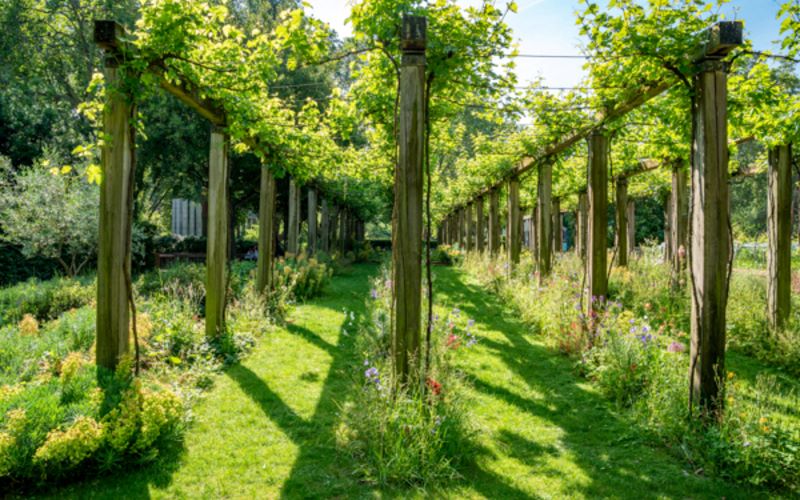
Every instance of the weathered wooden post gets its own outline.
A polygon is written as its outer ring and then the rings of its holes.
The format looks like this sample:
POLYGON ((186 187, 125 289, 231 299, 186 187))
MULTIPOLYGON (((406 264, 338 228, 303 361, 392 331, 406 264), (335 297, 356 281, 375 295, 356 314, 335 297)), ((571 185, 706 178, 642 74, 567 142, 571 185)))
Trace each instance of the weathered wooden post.
POLYGON ((114 370, 120 358, 129 350, 130 299, 127 275, 130 271, 131 251, 131 229, 135 142, 134 131, 129 121, 134 111, 128 97, 113 90, 123 79, 123 71, 119 66, 119 41, 124 34, 122 27, 113 21, 95 21, 94 32, 95 43, 105 51, 104 74, 109 90, 103 112, 103 132, 106 138, 101 151, 102 180, 100 194, 99 234, 98 243, 96 339, 96 364, 114 370))
POLYGON ((499 193, 497 188, 495 188, 490 191, 489 202, 489 232, 488 237, 490 254, 492 257, 496 257, 500 250, 500 230, 499 207, 499 193))
POLYGON ((628 241, 628 246, 629 254, 634 252, 636 245, 635 220, 635 200, 629 199, 627 206, 627 217, 628 227, 627 231, 628 241))
POLYGON ((576 223, 576 250, 580 258, 585 260, 586 254, 588 235, 588 208, 589 204, 587 191, 579 192, 578 205, 578 213, 576 223))
POLYGON ((692 283, 691 347, 690 356, 691 403, 699 403, 706 412, 720 416, 724 404, 721 383, 725 378, 725 356, 726 314, 731 256, 732 237, 730 233, 728 171, 727 102, 727 73, 723 57, 742 42, 742 22, 721 22, 712 27, 697 66, 698 72, 693 78, 695 100, 693 123, 694 154, 692 160, 691 222, 690 263, 692 283))
POLYGON ((617 261, 618 265, 623 267, 628 265, 628 235, 627 208, 628 194, 627 196, 628 180, 626 177, 619 177, 616 182, 615 214, 616 218, 616 243, 617 261))
POLYGON ((262 293, 271 290, 274 253, 273 241, 275 218, 276 183, 273 173, 266 165, 262 165, 259 204, 259 228, 257 273, 256 282, 258 291, 262 293))
POLYGON ((404 16, 402 21, 401 44, 402 55, 400 73, 399 98, 399 158, 395 174, 395 198, 393 242, 393 272, 395 316, 393 338, 393 368, 399 383, 404 384, 409 382, 411 370, 420 368, 421 299, 422 293, 421 269, 422 265, 423 158, 425 123, 425 106, 424 102, 426 74, 426 18, 417 16, 404 16))
POLYGON ((300 199, 300 188, 297 184, 294 179, 290 179, 288 203, 288 230, 287 253, 297 256, 299 251, 300 199))
POLYGON ((350 214, 347 208, 342 207, 340 211, 339 224, 340 222, 339 231, 339 249, 342 255, 346 253, 348 248, 350 235, 348 230, 349 226, 350 214))
POLYGON ((308 216, 308 254, 314 254, 317 250, 318 246, 317 233, 317 227, 318 223, 317 218, 317 190, 313 187, 308 188, 308 198, 307 202, 308 216))
POLYGON ((484 201, 483 196, 479 196, 476 200, 476 243, 478 252, 482 254, 485 252, 486 245, 485 236, 484 201))
POLYGON ((534 263, 538 263, 538 235, 537 231, 538 211, 538 203, 534 201, 530 214, 530 235, 529 248, 533 256, 534 263))
POLYGON ((507 226, 508 230, 507 237, 507 245, 509 268, 509 273, 520 263, 521 241, 521 219, 519 199, 519 178, 515 176, 508 180, 508 215, 507 226))
POLYGON ((685 268, 688 231, 688 198, 687 171, 682 166, 680 162, 675 162, 672 167, 672 194, 670 198, 671 205, 669 211, 670 221, 669 225, 670 235, 670 256, 672 264, 671 269, 671 279, 672 287, 676 289, 680 287, 683 273, 685 268))
POLYGON ((475 231, 474 230, 474 214, 473 203, 469 202, 465 207, 466 225, 466 243, 465 250, 469 252, 470 251, 474 251, 476 246, 474 242, 475 231))
POLYGON ((791 305, 791 277, 792 189, 792 173, 791 169, 792 155, 791 145, 781 145, 770 149, 769 154, 768 179, 768 252, 767 256, 768 272, 768 314, 770 326, 774 329, 784 328, 789 317, 791 305))
POLYGON ((592 301, 607 297, 607 236, 608 224, 607 217, 608 173, 607 169, 608 155, 608 139, 604 131, 598 130, 592 133, 588 140, 588 198, 589 204, 586 270, 588 299, 586 304, 591 312, 594 306, 592 301))
POLYGON ((327 252, 329 251, 330 235, 330 210, 327 198, 323 197, 321 203, 321 220, 319 240, 319 246, 321 250, 327 252))
POLYGON ((331 252, 338 250, 339 244, 339 240, 340 236, 338 233, 339 221, 341 210, 339 206, 334 204, 331 208, 330 227, 330 244, 329 242, 331 252))
POLYGON ((562 243, 563 227, 560 205, 560 197, 553 197, 553 209, 552 213, 553 221, 552 229, 553 233, 553 253, 557 254, 561 252, 563 247, 562 243))
POLYGON ((538 232, 538 267, 540 278, 540 283, 543 283, 550 274, 552 269, 552 244, 553 234, 551 208, 552 210, 552 164, 548 159, 538 165, 537 190, 537 211, 538 219, 536 224, 538 232))
POLYGON ((227 282, 226 274, 227 264, 228 222, 228 178, 229 174, 228 155, 228 140, 223 131, 215 128, 211 133, 210 147, 208 193, 209 215, 207 247, 206 320, 206 334, 209 339, 225 333, 225 317, 227 282))

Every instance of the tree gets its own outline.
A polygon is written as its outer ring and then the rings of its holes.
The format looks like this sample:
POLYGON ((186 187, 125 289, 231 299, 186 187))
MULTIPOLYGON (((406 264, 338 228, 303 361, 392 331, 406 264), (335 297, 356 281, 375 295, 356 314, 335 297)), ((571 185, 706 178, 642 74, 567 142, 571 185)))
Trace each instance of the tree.
POLYGON ((0 218, 2 222, 2 239, 20 246, 25 257, 43 256, 57 260, 67 276, 77 275, 95 255, 97 245, 99 189, 97 185, 88 183, 80 171, 68 166, 54 166, 46 159, 14 175, 9 175, 9 167, 5 167, 0 193, 0 218))

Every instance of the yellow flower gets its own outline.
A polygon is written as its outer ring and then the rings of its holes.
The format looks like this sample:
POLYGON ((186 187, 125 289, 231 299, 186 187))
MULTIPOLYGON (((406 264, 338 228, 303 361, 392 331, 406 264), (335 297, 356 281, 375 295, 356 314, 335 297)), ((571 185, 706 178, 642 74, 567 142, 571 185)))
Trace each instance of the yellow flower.
POLYGON ((729 371, 727 375, 727 379, 730 380, 731 380, 735 377, 735 373, 731 371, 729 371))
POLYGON ((768 420, 767 419, 766 417, 762 417, 759 419, 759 423, 762 425, 766 424, 768 420))
POLYGON ((63 431, 57 430, 50 431, 45 442, 36 452, 34 456, 34 462, 47 462, 64 463, 70 466, 77 465, 89 456, 100 446, 103 436, 103 425, 90 417, 79 416, 70 427, 63 431))
POLYGON ((60 379, 63 384, 68 383, 77 373, 84 364, 83 355, 79 352, 70 352, 63 362, 61 368, 61 372, 60 379))
POLYGON ((731 406, 734 402, 734 398, 729 396, 727 399, 728 404, 731 404, 731 406))
POLYGON ((770 431, 770 428, 767 426, 763 426, 762 429, 765 433, 770 431))
POLYGON ((39 331, 39 324, 35 317, 30 314, 25 314, 18 324, 20 331, 23 335, 36 335, 39 331))

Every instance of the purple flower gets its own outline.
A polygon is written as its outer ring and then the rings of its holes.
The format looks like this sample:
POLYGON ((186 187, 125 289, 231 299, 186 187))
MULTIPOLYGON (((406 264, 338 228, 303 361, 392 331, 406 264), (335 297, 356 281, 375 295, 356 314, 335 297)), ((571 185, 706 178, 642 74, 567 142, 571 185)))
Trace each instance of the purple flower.
POLYGON ((645 334, 647 335, 642 335, 638 337, 641 342, 646 345, 646 344, 652 340, 652 336, 649 334, 645 334))
POLYGON ((678 353, 686 351, 685 350, 685 346, 681 343, 674 341, 667 348, 668 352, 678 353))
POLYGON ((371 298, 374 300, 378 298, 378 294, 377 290, 373 288, 370 293, 371 294, 371 298))
POLYGON ((630 319, 629 322, 632 325, 636 324, 635 323, 635 319, 630 319))
POLYGON ((635 326, 630 328, 629 333, 633 334, 636 333, 637 329, 635 326))
POLYGON ((645 326, 642 327, 642 331, 643 333, 647 333, 649 331, 649 327, 645 325, 645 326))
POLYGON ((475 324, 475 320, 473 319, 469 319, 467 323, 467 327, 473 327, 475 324))
POLYGON ((374 379, 378 377, 379 375, 378 369, 375 367, 369 367, 364 373, 365 377, 367 378, 374 379))
POLYGON ((368 359, 365 359, 364 362, 364 366, 369 366, 370 363, 369 363, 368 359))

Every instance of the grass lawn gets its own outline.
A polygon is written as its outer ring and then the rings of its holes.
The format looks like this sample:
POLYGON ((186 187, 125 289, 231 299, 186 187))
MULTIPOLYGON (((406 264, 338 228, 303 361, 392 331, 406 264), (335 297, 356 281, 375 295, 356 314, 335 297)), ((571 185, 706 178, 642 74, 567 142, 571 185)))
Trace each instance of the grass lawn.
POLYGON ((436 268, 436 298, 444 307, 458 307, 476 322, 477 346, 460 351, 458 362, 473 384, 469 392, 480 449, 461 481, 435 489, 380 490, 354 477, 352 459, 337 448, 338 406, 360 387, 361 355, 355 351, 353 337, 364 314, 370 276, 378 271, 375 266, 355 266, 344 275, 336 277, 324 296, 296 308, 288 324, 263 339, 247 359, 218 376, 214 388, 194 409, 195 422, 187 433, 185 450, 150 467, 68 486, 51 493, 60 498, 140 498, 163 497, 210 498, 320 498, 416 497, 479 498, 754 498, 760 494, 721 481, 696 476, 665 448, 649 443, 588 384, 573 375, 569 361, 551 352, 491 294, 466 280, 464 274, 452 268, 436 268))

